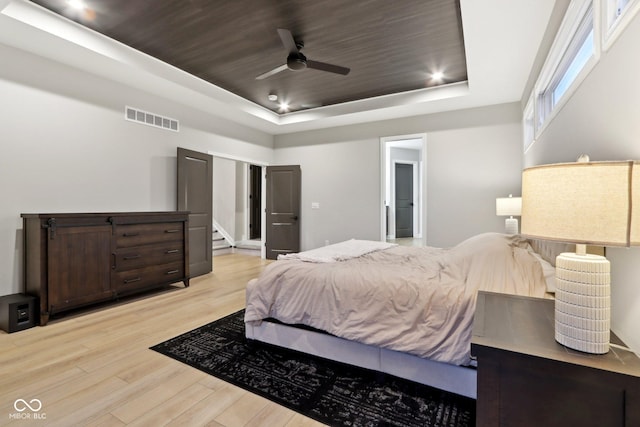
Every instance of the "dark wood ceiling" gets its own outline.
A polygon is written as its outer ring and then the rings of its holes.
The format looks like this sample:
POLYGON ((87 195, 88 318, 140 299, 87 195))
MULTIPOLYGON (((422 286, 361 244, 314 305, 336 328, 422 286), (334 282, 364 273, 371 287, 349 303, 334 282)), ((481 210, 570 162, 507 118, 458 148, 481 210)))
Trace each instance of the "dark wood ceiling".
POLYGON ((266 99, 271 92, 289 103, 291 111, 341 103, 414 90, 466 80, 467 76, 459 0, 137 0, 83 0, 87 8, 80 12, 69 7, 68 0, 31 0, 40 5, 187 72, 276 112, 280 112, 278 103, 266 99), (255 80, 257 76, 285 63, 287 53, 277 32, 278 28, 289 29, 296 40, 304 43, 303 53, 310 59, 351 68, 351 72, 346 76, 310 69, 299 71, 286 70, 262 80, 255 80), (444 79, 438 82, 431 80, 431 72, 444 72, 444 79))

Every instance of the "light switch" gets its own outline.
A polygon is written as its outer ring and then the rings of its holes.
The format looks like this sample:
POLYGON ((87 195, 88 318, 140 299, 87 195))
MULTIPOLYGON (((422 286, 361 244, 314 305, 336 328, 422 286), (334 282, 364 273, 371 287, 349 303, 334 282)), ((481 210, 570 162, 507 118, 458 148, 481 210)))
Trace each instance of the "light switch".
POLYGON ((313 209, 319 209, 320 207, 320 206, 319 202, 312 202, 311 207, 313 209))

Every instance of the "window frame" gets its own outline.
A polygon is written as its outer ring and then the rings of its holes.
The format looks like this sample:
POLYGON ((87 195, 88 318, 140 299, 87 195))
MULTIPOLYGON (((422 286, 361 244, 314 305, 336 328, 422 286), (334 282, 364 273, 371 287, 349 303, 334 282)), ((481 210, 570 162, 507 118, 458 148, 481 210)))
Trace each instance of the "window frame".
POLYGON ((523 148, 525 152, 536 142, 557 113, 568 100, 599 61, 601 56, 613 46, 619 37, 640 11, 640 0, 628 0, 618 14, 616 10, 620 0, 571 0, 552 45, 523 110, 522 126, 523 148), (587 61, 555 105, 551 105, 550 98, 542 96, 545 91, 549 90, 558 74, 564 57, 577 33, 580 24, 590 7, 593 15, 593 35, 594 53, 587 61), (533 110, 533 137, 531 131, 530 119, 533 110))
POLYGON ((601 0, 602 13, 602 51, 608 51, 620 35, 633 19, 640 9, 640 0, 629 0, 622 8, 619 13, 616 12, 619 0, 601 0))
POLYGON ((600 56, 600 9, 596 0, 573 0, 567 10, 541 72, 534 88, 534 107, 535 115, 534 120, 535 126, 534 139, 538 138, 553 118, 580 85, 599 60, 600 56), (573 62, 591 31, 593 39, 593 51, 573 80, 568 85, 559 100, 553 101, 552 93, 562 79, 573 62))
POLYGON ((523 124, 523 150, 525 154, 536 141, 536 129, 535 122, 536 124, 535 111, 535 105, 533 93, 532 92, 523 111, 522 126, 523 124))

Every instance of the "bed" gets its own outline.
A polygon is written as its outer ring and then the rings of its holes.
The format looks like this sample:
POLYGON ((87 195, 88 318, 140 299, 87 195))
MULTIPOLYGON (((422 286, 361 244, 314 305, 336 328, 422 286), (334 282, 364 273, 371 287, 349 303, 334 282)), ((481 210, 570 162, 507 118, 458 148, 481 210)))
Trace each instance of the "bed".
POLYGON ((269 265, 260 276, 247 284, 245 322, 247 338, 281 346, 408 379, 473 398, 476 394, 476 372, 470 350, 470 343, 477 291, 482 290, 545 298, 550 297, 553 286, 553 266, 545 259, 553 259, 554 253, 537 253, 530 241, 521 236, 495 233, 485 233, 470 238, 451 248, 417 247, 400 246, 386 243, 352 240, 297 254, 290 254, 269 265))

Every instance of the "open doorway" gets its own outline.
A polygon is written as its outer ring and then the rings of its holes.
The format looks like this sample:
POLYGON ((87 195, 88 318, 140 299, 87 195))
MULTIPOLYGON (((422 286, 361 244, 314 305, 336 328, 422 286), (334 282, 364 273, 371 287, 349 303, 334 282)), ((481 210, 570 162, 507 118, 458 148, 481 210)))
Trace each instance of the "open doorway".
POLYGON ((213 231, 213 255, 239 251, 254 254, 259 253, 262 258, 267 258, 268 248, 270 256, 276 252, 299 252, 300 165, 274 165, 217 153, 209 152, 213 159, 213 231), (292 186, 289 180, 289 175, 297 177, 297 184, 292 186), (288 198, 285 191, 278 190, 279 186, 292 189, 288 198), (277 171, 277 178, 267 179, 270 172, 277 171), (278 215, 286 217, 286 221, 278 219, 278 215), (271 242, 267 248, 267 236, 271 242), (293 189, 297 194, 294 198, 293 189), (291 173, 295 168, 297 172, 291 173), (270 194, 278 196, 273 198, 270 194), (274 226, 278 229, 275 233, 274 226), (289 208, 296 210, 285 210, 289 208))
POLYGON ((427 241, 426 230, 426 134, 415 134, 381 138, 381 241, 392 241, 403 244, 425 246, 427 241))
POLYGON ((209 152, 213 157, 213 252, 214 256, 234 251, 241 251, 248 254, 253 254, 265 257, 265 240, 264 225, 265 195, 264 191, 265 185, 264 163, 213 152, 209 152))
POLYGON ((248 227, 249 231, 249 240, 260 240, 262 237, 262 185, 263 178, 262 173, 262 166, 251 164, 249 166, 249 184, 248 193, 249 205, 248 207, 249 213, 248 217, 249 221, 248 227))

